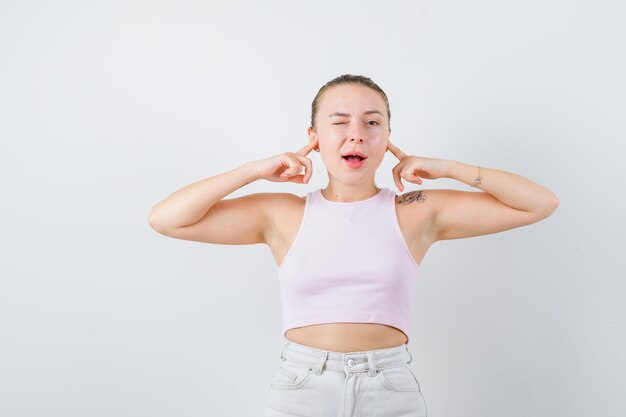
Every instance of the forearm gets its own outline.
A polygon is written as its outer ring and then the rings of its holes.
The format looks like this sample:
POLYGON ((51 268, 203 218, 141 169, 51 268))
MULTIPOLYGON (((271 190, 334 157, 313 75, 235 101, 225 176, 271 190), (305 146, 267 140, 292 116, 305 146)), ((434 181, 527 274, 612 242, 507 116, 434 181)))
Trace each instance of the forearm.
MULTIPOLYGON (((549 214, 558 206, 559 201, 556 195, 546 188, 522 176, 509 172, 480 166, 481 182, 476 187, 490 194, 500 201, 512 207, 525 211, 549 214)), ((473 186, 478 175, 478 166, 470 165, 457 161, 450 161, 447 177, 457 180, 469 185, 473 186)))
POLYGON ((154 229, 166 229, 187 226, 199 221, 210 209, 216 202, 247 184, 258 179, 250 163, 245 164, 229 171, 195 182, 176 191, 153 207, 149 215, 148 222, 154 229))

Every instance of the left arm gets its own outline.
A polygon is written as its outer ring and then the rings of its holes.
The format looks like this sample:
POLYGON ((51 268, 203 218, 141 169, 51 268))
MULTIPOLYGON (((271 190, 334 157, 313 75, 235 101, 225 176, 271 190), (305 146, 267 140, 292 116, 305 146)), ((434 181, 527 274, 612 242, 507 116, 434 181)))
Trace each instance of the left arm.
MULTIPOLYGON (((433 229, 435 236, 434 240, 454 239, 495 233, 535 223, 551 215, 559 205, 558 197, 545 187, 517 174, 492 168, 480 167, 482 180, 477 186, 482 192, 461 191, 445 189, 428 190, 433 208, 433 229)), ((457 180, 469 185, 474 185, 479 167, 456 161, 447 161, 447 173, 445 177, 457 180)))

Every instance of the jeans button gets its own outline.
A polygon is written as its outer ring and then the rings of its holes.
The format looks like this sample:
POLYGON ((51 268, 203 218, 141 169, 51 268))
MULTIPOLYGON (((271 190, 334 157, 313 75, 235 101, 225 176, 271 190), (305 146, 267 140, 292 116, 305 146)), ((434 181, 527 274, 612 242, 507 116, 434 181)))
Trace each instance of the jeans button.
POLYGON ((350 367, 352 367, 355 363, 356 362, 352 359, 350 359, 347 361, 347 365, 350 367))

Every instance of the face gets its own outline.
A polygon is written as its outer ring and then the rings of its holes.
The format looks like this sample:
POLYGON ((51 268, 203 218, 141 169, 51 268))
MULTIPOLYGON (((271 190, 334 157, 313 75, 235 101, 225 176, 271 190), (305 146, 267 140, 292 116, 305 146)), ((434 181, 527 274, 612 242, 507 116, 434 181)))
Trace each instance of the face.
POLYGON ((308 133, 311 141, 316 141, 323 161, 330 175, 350 184, 356 184, 372 178, 385 155, 390 132, 385 102, 378 92, 366 86, 348 84, 332 87, 323 94, 319 102, 315 129, 309 128, 308 133), (357 151, 368 157, 357 167, 353 166, 341 156, 357 151))

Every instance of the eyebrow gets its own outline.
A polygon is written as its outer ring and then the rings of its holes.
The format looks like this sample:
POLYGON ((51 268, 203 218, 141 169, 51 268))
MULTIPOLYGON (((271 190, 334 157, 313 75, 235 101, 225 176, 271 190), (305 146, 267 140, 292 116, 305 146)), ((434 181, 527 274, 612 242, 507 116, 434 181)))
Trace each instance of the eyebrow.
MULTIPOLYGON (((329 118, 335 116, 350 117, 351 115, 347 113, 338 112, 334 112, 328 116, 329 118)), ((383 116, 383 115, 380 111, 376 110, 371 110, 363 112, 364 115, 373 114, 375 113, 380 115, 383 116)))

